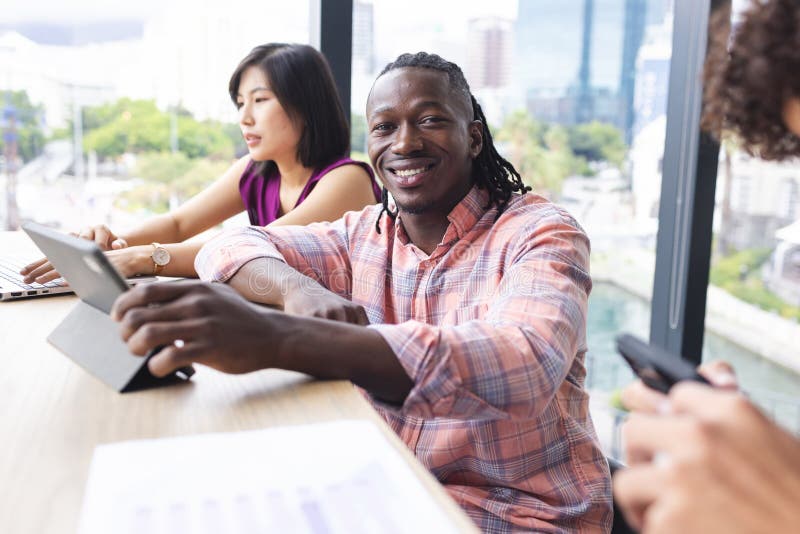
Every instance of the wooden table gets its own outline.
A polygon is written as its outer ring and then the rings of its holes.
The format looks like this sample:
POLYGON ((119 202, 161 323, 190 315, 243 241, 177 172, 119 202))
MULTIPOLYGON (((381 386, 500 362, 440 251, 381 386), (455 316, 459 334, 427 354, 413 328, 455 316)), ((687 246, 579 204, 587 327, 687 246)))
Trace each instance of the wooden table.
MULTIPOLYGON (((75 533, 92 453, 96 444, 127 440, 243 430, 345 419, 365 419, 375 422, 428 491, 462 532, 477 531, 470 520, 348 381, 321 382, 293 372, 270 370, 239 376, 225 375, 201 366, 189 384, 119 395, 91 376, 47 343, 45 338, 76 302, 72 295, 0 303, 0 510, 0 533, 75 533)), ((38 256, 23 233, 0 233, 0 250, 31 251, 33 259, 38 256)))

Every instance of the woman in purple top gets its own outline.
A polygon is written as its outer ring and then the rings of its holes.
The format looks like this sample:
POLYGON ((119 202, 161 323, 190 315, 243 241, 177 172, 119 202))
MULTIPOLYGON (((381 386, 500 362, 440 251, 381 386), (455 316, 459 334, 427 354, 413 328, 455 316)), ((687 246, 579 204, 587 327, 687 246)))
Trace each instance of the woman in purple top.
MULTIPOLYGON (((239 63, 230 80, 229 93, 239 112, 239 124, 249 152, 206 189, 172 212, 151 218, 130 232, 116 234, 103 225, 87 228, 80 235, 99 244, 123 275, 154 274, 169 276, 195 276, 194 259, 204 241, 184 241, 243 211, 247 211, 252 225, 299 225, 339 219, 346 211, 359 210, 380 200, 380 190, 369 165, 346 157, 349 151, 349 130, 329 66, 323 56, 310 46, 293 44, 267 44, 255 48, 239 63)), ((58 276, 45 258, 22 269, 27 280, 44 283, 58 276)))

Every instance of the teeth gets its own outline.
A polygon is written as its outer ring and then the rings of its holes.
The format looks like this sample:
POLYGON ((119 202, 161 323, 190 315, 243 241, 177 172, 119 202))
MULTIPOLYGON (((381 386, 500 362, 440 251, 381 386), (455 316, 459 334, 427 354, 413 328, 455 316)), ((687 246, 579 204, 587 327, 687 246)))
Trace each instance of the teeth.
POLYGON ((420 168, 407 170, 399 170, 395 171, 395 174, 402 177, 410 177, 425 171, 424 167, 420 168))

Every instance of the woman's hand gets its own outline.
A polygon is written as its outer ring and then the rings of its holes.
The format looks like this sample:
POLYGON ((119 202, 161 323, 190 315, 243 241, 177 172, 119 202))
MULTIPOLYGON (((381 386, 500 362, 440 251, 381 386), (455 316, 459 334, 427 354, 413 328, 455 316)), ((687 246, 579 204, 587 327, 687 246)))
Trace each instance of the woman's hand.
POLYGON ((105 225, 98 225, 85 228, 78 234, 72 234, 84 239, 94 241, 101 250, 116 250, 124 248, 128 246, 126 240, 117 236, 105 225))
MULTIPOLYGON (((667 402, 667 396, 662 393, 648 387, 639 379, 622 390, 621 398, 623 406, 629 411, 634 412, 648 413, 652 414, 662 412, 667 402)), ((738 389, 738 384, 734 369, 729 363, 721 360, 716 360, 703 365, 698 368, 698 372, 702 375, 714 386, 719 389, 734 390, 738 389)))
POLYGON ((614 496, 630 524, 644 533, 707 534, 745 534, 765 532, 794 532, 800 521, 800 441, 764 416, 753 404, 740 394, 694 383, 681 383, 671 389, 661 416, 635 412, 625 424, 624 438, 629 466, 617 472, 614 478, 614 496))
MULTIPOLYGON (((71 235, 95 242, 101 250, 117 250, 122 249, 128 246, 125 240, 117 236, 105 225, 98 225, 91 227, 87 227, 79 233, 71 233, 71 235)), ((42 258, 27 265, 20 270, 20 274, 23 275, 23 281, 28 284, 34 283, 45 284, 60 277, 60 275, 46 258, 42 258)))
POLYGON ((146 245, 122 248, 118 250, 110 250, 105 253, 109 260, 114 266, 123 278, 127 278, 138 275, 153 275, 154 264, 152 258, 152 246, 146 245))

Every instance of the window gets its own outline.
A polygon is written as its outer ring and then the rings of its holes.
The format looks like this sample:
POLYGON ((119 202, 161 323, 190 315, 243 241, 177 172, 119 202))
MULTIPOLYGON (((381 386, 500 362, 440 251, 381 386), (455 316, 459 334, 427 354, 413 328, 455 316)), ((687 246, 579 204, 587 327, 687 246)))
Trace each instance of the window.
POLYGON ((533 0, 485 2, 444 1, 435 3, 412 0, 400 4, 386 0, 354 1, 353 90, 353 150, 365 147, 364 104, 370 87, 381 67, 403 52, 429 51, 460 64, 489 122, 500 152, 516 166, 526 182, 539 192, 563 205, 581 222, 592 240, 592 274, 596 285, 591 296, 588 328, 587 385, 600 397, 627 383, 632 377, 614 348, 614 336, 625 329, 646 338, 649 330, 649 302, 652 290, 672 44, 672 7, 668 0, 575 0, 552 2, 533 0), (423 22, 416 14, 426 12, 423 22))
MULTIPOLYGON (((710 279, 708 289, 703 360, 726 359, 736 366, 742 388, 759 404, 789 428, 800 431, 800 352, 797 344, 800 334, 800 215, 798 211, 798 190, 800 186, 800 166, 799 162, 771 163, 747 155, 732 142, 724 141, 720 151, 714 219, 710 279)), ((740 14, 748 3, 734 2, 733 22, 734 28, 740 14)))
POLYGON ((271 41, 308 42, 308 3, 293 5, 291 11, 278 1, 233 0, 226 3, 143 0, 123 5, 82 0, 36 2, 15 2, 0 15, 0 98, 4 159, 0 171, 0 186, 10 199, 0 207, 0 219, 5 227, 16 227, 20 219, 32 219, 71 231, 90 224, 108 223, 113 229, 124 230, 151 214, 162 212, 186 200, 222 173, 236 156, 245 150, 227 90, 228 78, 237 64, 254 46, 271 41))

